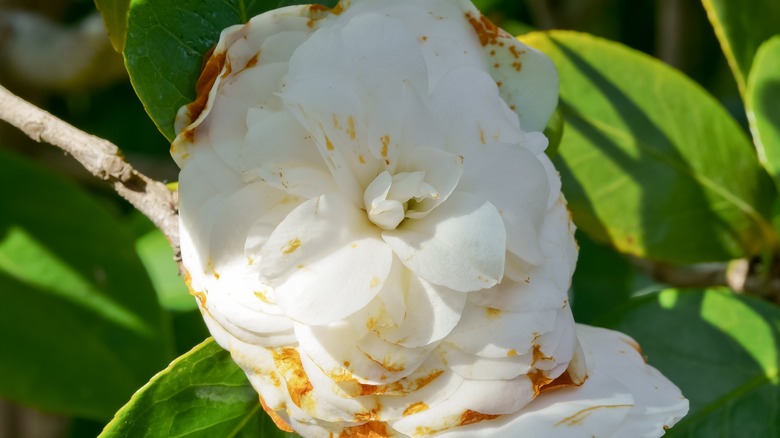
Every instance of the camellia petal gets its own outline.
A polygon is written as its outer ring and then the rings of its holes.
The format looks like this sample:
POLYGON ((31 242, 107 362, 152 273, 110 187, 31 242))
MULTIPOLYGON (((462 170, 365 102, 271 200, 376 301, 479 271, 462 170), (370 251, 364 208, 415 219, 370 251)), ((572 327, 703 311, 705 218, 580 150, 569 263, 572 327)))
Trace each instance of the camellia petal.
POLYGON ((307 201, 291 212, 272 233, 260 252, 260 270, 266 283, 273 288, 277 304, 293 319, 309 324, 323 324, 341 319, 367 304, 378 292, 390 271, 391 261, 391 251, 379 238, 379 234, 363 214, 346 199, 337 194, 328 194, 307 201))
POLYGON ((494 26, 466 0, 343 0, 333 10, 314 4, 273 10, 224 31, 198 82, 198 100, 180 110, 172 153, 182 170, 180 180, 181 250, 189 286, 216 341, 231 352, 277 425, 307 437, 459 436, 658 437, 688 411, 680 390, 644 361, 632 339, 618 333, 575 325, 567 296, 577 258, 574 231, 555 168, 544 152, 548 142, 541 132, 557 101, 557 76, 551 62, 494 26))
POLYGON ((503 275, 506 240, 506 233, 500 215, 492 204, 471 194, 459 192, 450 194, 449 201, 441 205, 423 219, 405 222, 395 230, 382 232, 382 237, 405 265, 420 277, 434 284, 442 285, 454 290, 467 292, 490 287, 498 283, 503 275))

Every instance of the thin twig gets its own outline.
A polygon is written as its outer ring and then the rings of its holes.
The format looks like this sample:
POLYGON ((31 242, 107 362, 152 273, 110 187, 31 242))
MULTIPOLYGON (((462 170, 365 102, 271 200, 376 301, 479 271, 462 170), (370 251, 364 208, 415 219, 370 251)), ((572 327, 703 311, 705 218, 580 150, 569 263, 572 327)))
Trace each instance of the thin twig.
POLYGON ((177 202, 176 193, 171 191, 162 183, 140 173, 124 160, 118 147, 109 141, 86 133, 22 99, 0 85, 0 119, 4 120, 19 129, 35 141, 48 143, 58 147, 74 157, 87 171, 112 185, 114 190, 154 223, 164 234, 170 242, 178 260, 179 256, 179 236, 177 202))

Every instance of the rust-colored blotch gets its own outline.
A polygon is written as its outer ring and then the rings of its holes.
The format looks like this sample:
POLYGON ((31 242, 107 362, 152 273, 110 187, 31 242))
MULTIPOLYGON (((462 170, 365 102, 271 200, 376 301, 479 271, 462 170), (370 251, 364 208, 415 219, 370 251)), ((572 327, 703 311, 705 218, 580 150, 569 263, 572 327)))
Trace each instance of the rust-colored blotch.
POLYGON ((466 410, 461 415, 459 425, 463 426, 476 423, 487 420, 491 420, 496 418, 500 416, 495 414, 484 414, 471 410, 466 410))
POLYGON ((498 39, 502 34, 501 30, 486 17, 483 14, 476 18, 472 13, 467 13, 466 18, 477 34, 479 38, 480 42, 483 47, 492 44, 496 44, 498 39))
POLYGON ((301 408, 301 400, 314 389, 304 370, 301 361, 298 351, 293 348, 283 348, 272 352, 275 365, 278 371, 287 383, 288 392, 292 401, 301 408))
POLYGON ((290 433, 294 432, 293 428, 280 417, 274 410, 270 409, 261 396, 259 396, 259 400, 262 407, 272 420, 279 429, 290 433))
POLYGON ((535 396, 538 396, 543 393, 567 387, 577 386, 581 386, 586 379, 578 382, 574 380, 568 370, 564 371, 561 375, 554 379, 548 377, 538 370, 535 370, 527 374, 531 382, 535 396))
POLYGON ((422 412, 430 408, 429 406, 423 402, 419 401, 421 402, 416 402, 411 404, 404 410, 403 415, 405 417, 417 413, 422 412))
POLYGON ((384 438, 390 435, 388 428, 386 423, 377 421, 371 421, 361 425, 346 428, 337 436, 340 438, 384 438))
MULTIPOLYGON (((222 52, 215 53, 213 47, 210 52, 206 54, 206 61, 196 85, 196 99, 186 106, 187 110, 187 114, 190 122, 195 121, 205 108, 208 99, 209 93, 226 62, 226 54, 222 52)), ((192 139, 188 135, 187 139, 192 139)))

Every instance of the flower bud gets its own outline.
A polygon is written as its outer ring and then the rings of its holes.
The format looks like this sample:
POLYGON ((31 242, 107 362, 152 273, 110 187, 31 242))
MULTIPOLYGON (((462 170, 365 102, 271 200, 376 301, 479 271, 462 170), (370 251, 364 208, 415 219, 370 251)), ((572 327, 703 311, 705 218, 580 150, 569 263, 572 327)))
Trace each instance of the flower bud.
POLYGON ((436 436, 657 437, 686 413, 689 405, 673 384, 644 362, 635 341, 617 332, 575 325, 567 297, 577 256, 574 229, 560 191, 560 179, 544 151, 548 141, 541 132, 557 104, 557 75, 551 60, 499 30, 465 0, 352 0, 331 9, 308 5, 273 10, 224 31, 198 82, 198 100, 180 110, 172 152, 180 168, 181 248, 191 291, 196 296, 211 333, 245 371, 264 407, 280 427, 308 436, 436 436))

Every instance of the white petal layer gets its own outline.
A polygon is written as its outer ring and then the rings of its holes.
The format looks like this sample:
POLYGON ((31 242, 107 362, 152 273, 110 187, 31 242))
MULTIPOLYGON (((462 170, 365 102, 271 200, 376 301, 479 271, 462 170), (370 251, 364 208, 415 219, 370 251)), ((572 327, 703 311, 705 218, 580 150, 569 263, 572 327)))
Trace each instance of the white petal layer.
POLYGON ((468 193, 454 192, 449 198, 448 202, 442 204, 423 219, 406 221, 395 230, 382 232, 382 237, 406 266, 420 277, 434 284, 442 285, 457 291, 467 292, 490 287, 498 283, 503 276, 506 236, 504 225, 499 214, 493 205, 486 201, 468 193))
POLYGON ((378 230, 372 226, 364 214, 347 199, 339 194, 328 194, 306 201, 295 209, 278 225, 260 251, 260 271, 265 283, 274 288, 276 302, 288 316, 303 323, 316 325, 324 324, 344 318, 370 302, 380 289, 390 270, 392 256, 389 248, 380 240, 378 230))
POLYGON ((560 389, 545 393, 515 414, 445 432, 440 436, 450 438, 462 437, 515 436, 543 436, 547 438, 596 437, 601 438, 654 438, 662 436, 667 428, 672 426, 688 412, 688 402, 681 394, 679 389, 655 369, 645 363, 634 341, 621 333, 593 327, 578 325, 577 330, 581 344, 585 352, 589 370, 587 379, 581 387, 560 389))

